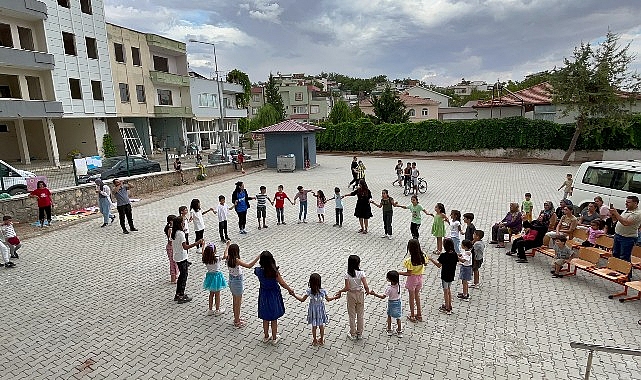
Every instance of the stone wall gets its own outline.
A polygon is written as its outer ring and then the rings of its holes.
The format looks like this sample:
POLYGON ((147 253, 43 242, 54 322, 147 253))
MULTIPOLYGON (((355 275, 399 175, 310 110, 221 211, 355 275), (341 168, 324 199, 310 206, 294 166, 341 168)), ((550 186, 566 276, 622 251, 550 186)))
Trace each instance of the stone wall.
MULTIPOLYGON (((82 209, 86 207, 97 206, 97 197, 94 184, 84 184, 75 187, 53 190, 52 197, 54 204, 54 214, 62 214, 72 210, 82 209)), ((128 181, 133 187, 130 193, 130 198, 140 198, 142 194, 149 194, 180 185, 179 176, 174 172, 160 172, 128 177, 128 181)), ((6 199, 0 200, 0 215, 10 215, 15 219, 23 222, 34 220, 38 214, 38 209, 36 199, 21 195, 6 199)), ((235 171, 234 165, 230 163, 205 166, 207 178, 199 183, 206 184, 212 181, 217 176, 235 171)), ((197 168, 188 168, 183 171, 185 180, 190 184, 196 182, 196 177, 201 171, 197 168)), ((249 160, 244 163, 245 168, 259 167, 264 165, 265 159, 249 160)), ((107 181, 113 187, 112 180, 107 181)))

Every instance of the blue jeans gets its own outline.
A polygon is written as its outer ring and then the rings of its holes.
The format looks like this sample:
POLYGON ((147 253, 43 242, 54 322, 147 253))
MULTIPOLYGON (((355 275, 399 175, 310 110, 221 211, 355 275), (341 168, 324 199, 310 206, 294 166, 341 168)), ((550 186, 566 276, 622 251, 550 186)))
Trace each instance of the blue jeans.
POLYGON ((299 206, 299 220, 305 220, 307 215, 307 201, 300 201, 299 206))
POLYGON ((455 252, 458 254, 460 253, 461 243, 460 237, 451 237, 452 242, 453 240, 455 252))
POLYGON ((615 233, 612 251, 612 256, 629 262, 631 261, 631 255, 632 249, 635 243, 636 243, 637 237, 625 237, 615 233))
POLYGON ((101 198, 103 197, 99 198, 99 209, 103 216, 103 223, 105 224, 109 223, 109 218, 111 214, 110 215, 111 204, 110 200, 107 198, 101 198))

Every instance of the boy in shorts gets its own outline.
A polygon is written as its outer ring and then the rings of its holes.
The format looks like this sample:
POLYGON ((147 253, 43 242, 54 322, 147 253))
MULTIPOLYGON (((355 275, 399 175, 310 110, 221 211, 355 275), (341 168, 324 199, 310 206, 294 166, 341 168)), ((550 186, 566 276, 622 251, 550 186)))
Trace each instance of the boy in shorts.
POLYGON ((554 249, 555 253, 555 257, 553 261, 554 265, 554 270, 550 271, 552 272, 554 278, 561 278, 564 276, 560 272, 563 265, 568 262, 573 258, 574 254, 570 247, 566 246, 567 238, 565 235, 557 235, 554 240, 555 240, 554 249))
POLYGON ((458 256, 461 266, 459 274, 459 278, 462 282, 463 292, 458 294, 456 297, 464 301, 468 301, 470 300, 468 283, 472 280, 472 254, 471 250, 474 244, 469 240, 464 240, 461 244, 463 250, 458 256))
POLYGON ((473 260, 472 264, 473 278, 473 283, 470 287, 474 289, 480 289, 480 277, 479 270, 483 262, 483 256, 485 248, 485 243, 483 242, 484 234, 484 230, 475 230, 472 241, 473 245, 472 250, 473 260))
POLYGON ((260 186, 260 193, 255 195, 255 199, 257 200, 257 211, 258 225, 258 229, 261 229, 261 217, 262 219, 262 228, 268 228, 265 221, 266 219, 266 204, 268 200, 272 205, 274 204, 271 199, 267 196, 266 191, 266 186, 260 186))
POLYGON ((445 313, 448 315, 452 315, 452 303, 451 286, 453 281, 454 281, 456 269, 458 262, 458 257, 454 249, 454 244, 451 239, 447 238, 444 241, 444 252, 440 254, 437 259, 430 257, 429 260, 436 266, 441 269, 441 277, 444 299, 444 304, 438 310, 445 313))

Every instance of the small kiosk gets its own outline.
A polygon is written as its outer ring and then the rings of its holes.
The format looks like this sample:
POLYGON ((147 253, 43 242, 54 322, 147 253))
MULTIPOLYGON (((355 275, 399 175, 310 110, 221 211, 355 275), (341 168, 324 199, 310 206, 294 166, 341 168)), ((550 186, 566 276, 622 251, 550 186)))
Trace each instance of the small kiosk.
MULTIPOLYGON (((316 166, 316 149, 315 132, 321 130, 325 129, 308 123, 292 120, 286 120, 279 123, 254 131, 253 133, 264 135, 266 154, 266 167, 278 169, 278 156, 286 156, 293 157, 295 162, 295 169, 304 169, 316 166)), ((281 166, 283 159, 281 158, 281 166)))

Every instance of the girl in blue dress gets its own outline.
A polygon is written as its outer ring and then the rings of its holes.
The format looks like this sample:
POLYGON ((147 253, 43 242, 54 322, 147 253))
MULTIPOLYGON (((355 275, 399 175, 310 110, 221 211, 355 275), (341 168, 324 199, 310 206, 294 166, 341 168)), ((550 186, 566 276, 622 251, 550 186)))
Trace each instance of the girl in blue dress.
POLYGON ((321 288, 321 276, 316 273, 312 273, 309 282, 309 288, 304 296, 293 295, 293 296, 301 302, 304 302, 308 297, 310 301, 308 308, 307 322, 312 325, 313 346, 320 346, 324 344, 324 327, 328 322, 328 317, 325 308, 324 301, 331 301, 340 298, 341 293, 339 293, 333 297, 329 297, 324 289, 321 288), (317 329, 320 328, 320 339, 317 339, 317 329))
POLYGON ((228 286, 225 277, 221 271, 220 266, 221 261, 227 259, 227 251, 230 244, 228 240, 224 255, 222 258, 217 254, 215 245, 211 243, 204 247, 202 254, 202 262, 206 265, 207 271, 203 284, 203 288, 209 292, 209 307, 207 315, 212 315, 219 316, 225 312, 224 308, 220 309, 220 291, 228 286), (215 297, 215 312, 213 309, 214 299, 215 297))

